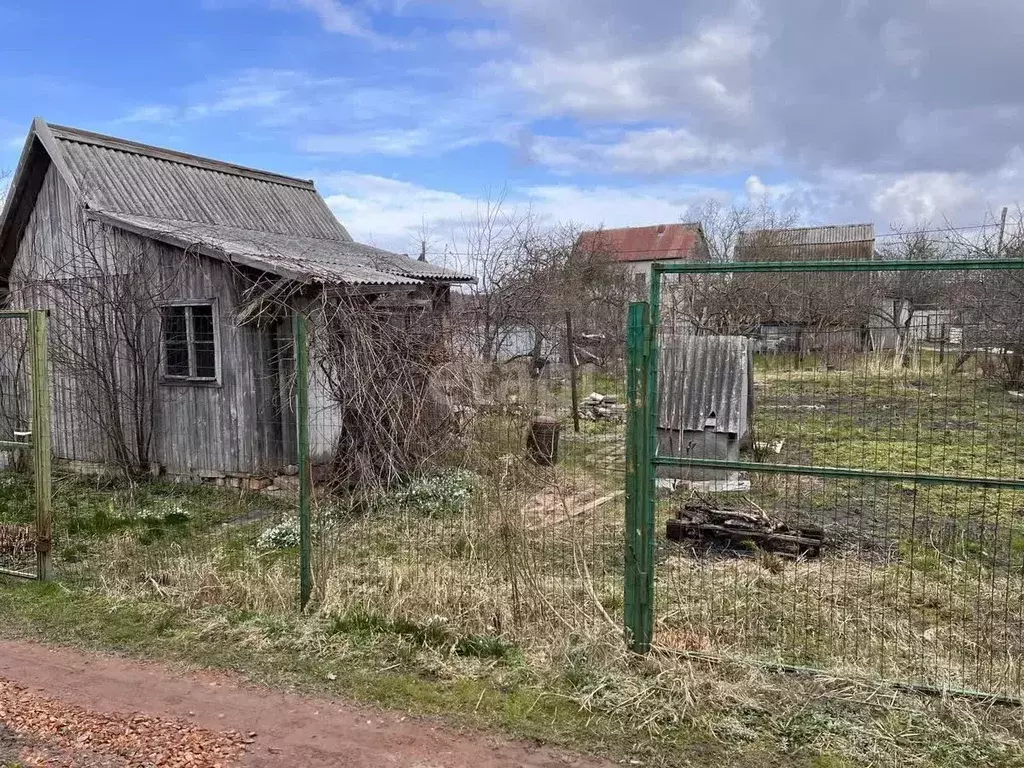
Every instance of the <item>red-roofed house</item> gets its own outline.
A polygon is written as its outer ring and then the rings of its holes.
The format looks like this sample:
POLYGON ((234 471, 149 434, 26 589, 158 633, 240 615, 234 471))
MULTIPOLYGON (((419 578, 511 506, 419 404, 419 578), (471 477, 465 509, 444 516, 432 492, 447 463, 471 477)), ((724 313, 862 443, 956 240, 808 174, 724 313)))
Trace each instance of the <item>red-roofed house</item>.
POLYGON ((699 223, 678 223, 638 227, 588 231, 581 234, 576 245, 591 252, 604 252, 623 265, 629 273, 645 280, 654 262, 689 261, 710 261, 710 253, 705 236, 699 223))

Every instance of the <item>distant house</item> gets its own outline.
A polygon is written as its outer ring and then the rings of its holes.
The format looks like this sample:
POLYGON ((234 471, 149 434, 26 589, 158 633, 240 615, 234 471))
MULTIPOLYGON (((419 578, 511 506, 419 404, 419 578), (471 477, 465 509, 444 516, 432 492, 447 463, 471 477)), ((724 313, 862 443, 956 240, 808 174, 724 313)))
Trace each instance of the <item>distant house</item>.
MULTIPOLYGON (((802 273, 772 274, 746 273, 736 278, 749 287, 748 295, 757 302, 759 318, 758 349, 763 352, 806 351, 850 351, 862 348, 870 343, 868 332, 875 310, 870 276, 850 273, 802 273)), ((740 232, 734 258, 741 262, 788 262, 869 261, 876 258, 874 224, 867 223, 815 227, 755 230, 740 232)))
MULTIPOLYGON (((105 350, 112 370, 101 386, 154 386, 153 403, 129 405, 138 411, 121 415, 116 428, 131 431, 126 442, 147 453, 151 471, 189 477, 239 478, 276 470, 295 462, 294 415, 288 415, 293 396, 291 309, 311 306, 318 296, 349 297, 368 310, 394 308, 408 326, 416 313, 445 307, 452 284, 473 278, 355 241, 333 215, 312 182, 34 120, 0 219, 0 294, 11 307, 51 309, 54 395, 54 455, 68 461, 103 464, 112 457, 111 425, 98 423, 93 401, 102 394, 86 349, 68 349, 68 337, 92 343, 81 331, 84 323, 128 324, 121 347, 105 350), (101 285, 128 285, 158 280, 162 287, 148 311, 75 302, 101 285)), ((333 449, 340 420, 316 420, 311 438, 314 453, 327 457, 333 449)), ((310 398, 313 412, 329 412, 333 405, 323 373, 313 370, 310 398)), ((6 350, 0 349, 0 377, 4 370, 6 350)))
POLYGON ((875 258, 875 233, 873 223, 862 224, 834 225, 816 227, 754 230, 741 232, 736 246, 736 261, 840 261, 871 260, 875 258))
POLYGON ((652 264, 656 262, 710 261, 710 253, 705 235, 699 223, 678 223, 638 227, 588 231, 581 234, 577 242, 577 247, 592 252, 604 252, 617 263, 640 285, 645 285, 652 264))

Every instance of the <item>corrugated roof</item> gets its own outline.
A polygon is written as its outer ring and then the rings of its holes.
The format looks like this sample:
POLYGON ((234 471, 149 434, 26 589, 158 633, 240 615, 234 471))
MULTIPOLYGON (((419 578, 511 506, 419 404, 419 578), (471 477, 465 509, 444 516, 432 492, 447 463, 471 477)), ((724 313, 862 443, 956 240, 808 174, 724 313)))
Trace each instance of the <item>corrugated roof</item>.
MULTIPOLYGON (((261 269, 299 279, 360 284, 414 284, 423 280, 470 281, 474 278, 400 255, 354 242, 317 192, 312 182, 62 126, 51 125, 36 119, 15 181, 25 175, 22 169, 40 143, 92 213, 166 241, 201 246, 213 254, 258 262, 261 269)), ((4 231, 8 237, 9 224, 5 210, 4 231)))
POLYGON ((747 337, 686 335, 664 344, 659 363, 659 428, 686 431, 703 431, 712 413, 716 422, 713 431, 744 437, 747 431, 752 394, 752 346, 747 337))
POLYGON ((689 259, 703 260, 708 257, 701 247, 705 241, 699 223, 676 223, 637 227, 588 231, 581 234, 577 241, 577 247, 593 251, 606 251, 617 261, 628 262, 657 260, 666 261, 689 259))
POLYGON ((60 126, 50 126, 68 165, 90 207, 105 211, 229 226, 260 231, 336 239, 351 239, 310 182, 258 171, 60 126))
POLYGON ((752 230, 741 232, 737 244, 737 260, 768 260, 775 261, 798 260, 872 259, 874 255, 874 224, 835 225, 805 228, 752 230))
POLYGON ((429 279, 464 280, 472 279, 414 259, 350 241, 332 240, 254 231, 240 228, 123 214, 104 214, 97 216, 108 222, 145 235, 183 247, 196 246, 215 251, 222 257, 298 280, 333 283, 340 282, 355 284, 410 285, 429 279))

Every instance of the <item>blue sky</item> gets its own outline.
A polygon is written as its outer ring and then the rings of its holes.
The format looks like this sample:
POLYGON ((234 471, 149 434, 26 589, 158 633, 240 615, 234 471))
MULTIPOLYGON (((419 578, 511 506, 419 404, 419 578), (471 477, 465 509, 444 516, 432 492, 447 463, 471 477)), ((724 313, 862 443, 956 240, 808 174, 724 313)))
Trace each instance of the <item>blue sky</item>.
POLYGON ((508 208, 530 209, 548 221, 572 220, 585 226, 647 224, 691 218, 707 198, 740 205, 765 200, 808 223, 874 220, 879 228, 940 222, 976 223, 1001 205, 1016 203, 1024 170, 1024 93, 1013 75, 1024 61, 1018 42, 1024 32, 1024 5, 1014 0, 687 0, 199 0, 32 4, 0 0, 6 64, 0 78, 0 168, 13 169, 32 116, 315 180, 340 219, 361 240, 410 251, 424 225, 439 250, 484 197, 504 196, 508 208))

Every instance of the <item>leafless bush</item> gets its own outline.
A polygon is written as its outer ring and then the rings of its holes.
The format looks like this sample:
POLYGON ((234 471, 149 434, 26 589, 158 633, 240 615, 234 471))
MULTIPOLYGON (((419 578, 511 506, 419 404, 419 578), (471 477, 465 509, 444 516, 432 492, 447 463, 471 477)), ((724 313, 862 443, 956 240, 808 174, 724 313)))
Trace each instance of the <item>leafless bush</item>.
POLYGON ((151 243, 141 238, 91 221, 61 233, 59 249, 30 263, 18 265, 11 278, 11 302, 25 308, 51 308, 50 345, 55 395, 68 406, 58 410, 58 419, 75 417, 91 429, 83 429, 81 424, 57 423, 56 428, 71 433, 85 433, 83 449, 132 477, 149 470, 152 454, 156 392, 160 368, 160 306, 171 298, 179 274, 189 266, 188 253, 170 261, 161 259, 151 243))
POLYGON ((444 379, 453 361, 441 333, 441 318, 432 307, 388 306, 377 302, 323 293, 311 314, 313 321, 312 363, 318 371, 313 376, 325 385, 330 405, 325 416, 336 437, 329 469, 330 482, 343 487, 386 488, 459 447, 459 415, 445 388, 444 379))
MULTIPOLYGON (((612 347, 624 337, 625 308, 628 301, 626 277, 613 261, 612 255, 595 240, 582 243, 579 227, 571 224, 545 226, 530 212, 507 210, 500 199, 484 203, 474 219, 465 220, 448 249, 455 259, 478 278, 476 284, 462 288, 453 295, 453 327, 462 352, 488 363, 502 362, 517 358, 529 359, 536 374, 559 349, 564 353, 566 312, 571 313, 576 332, 612 347)), ((596 357, 606 358, 613 350, 604 348, 596 357)))

